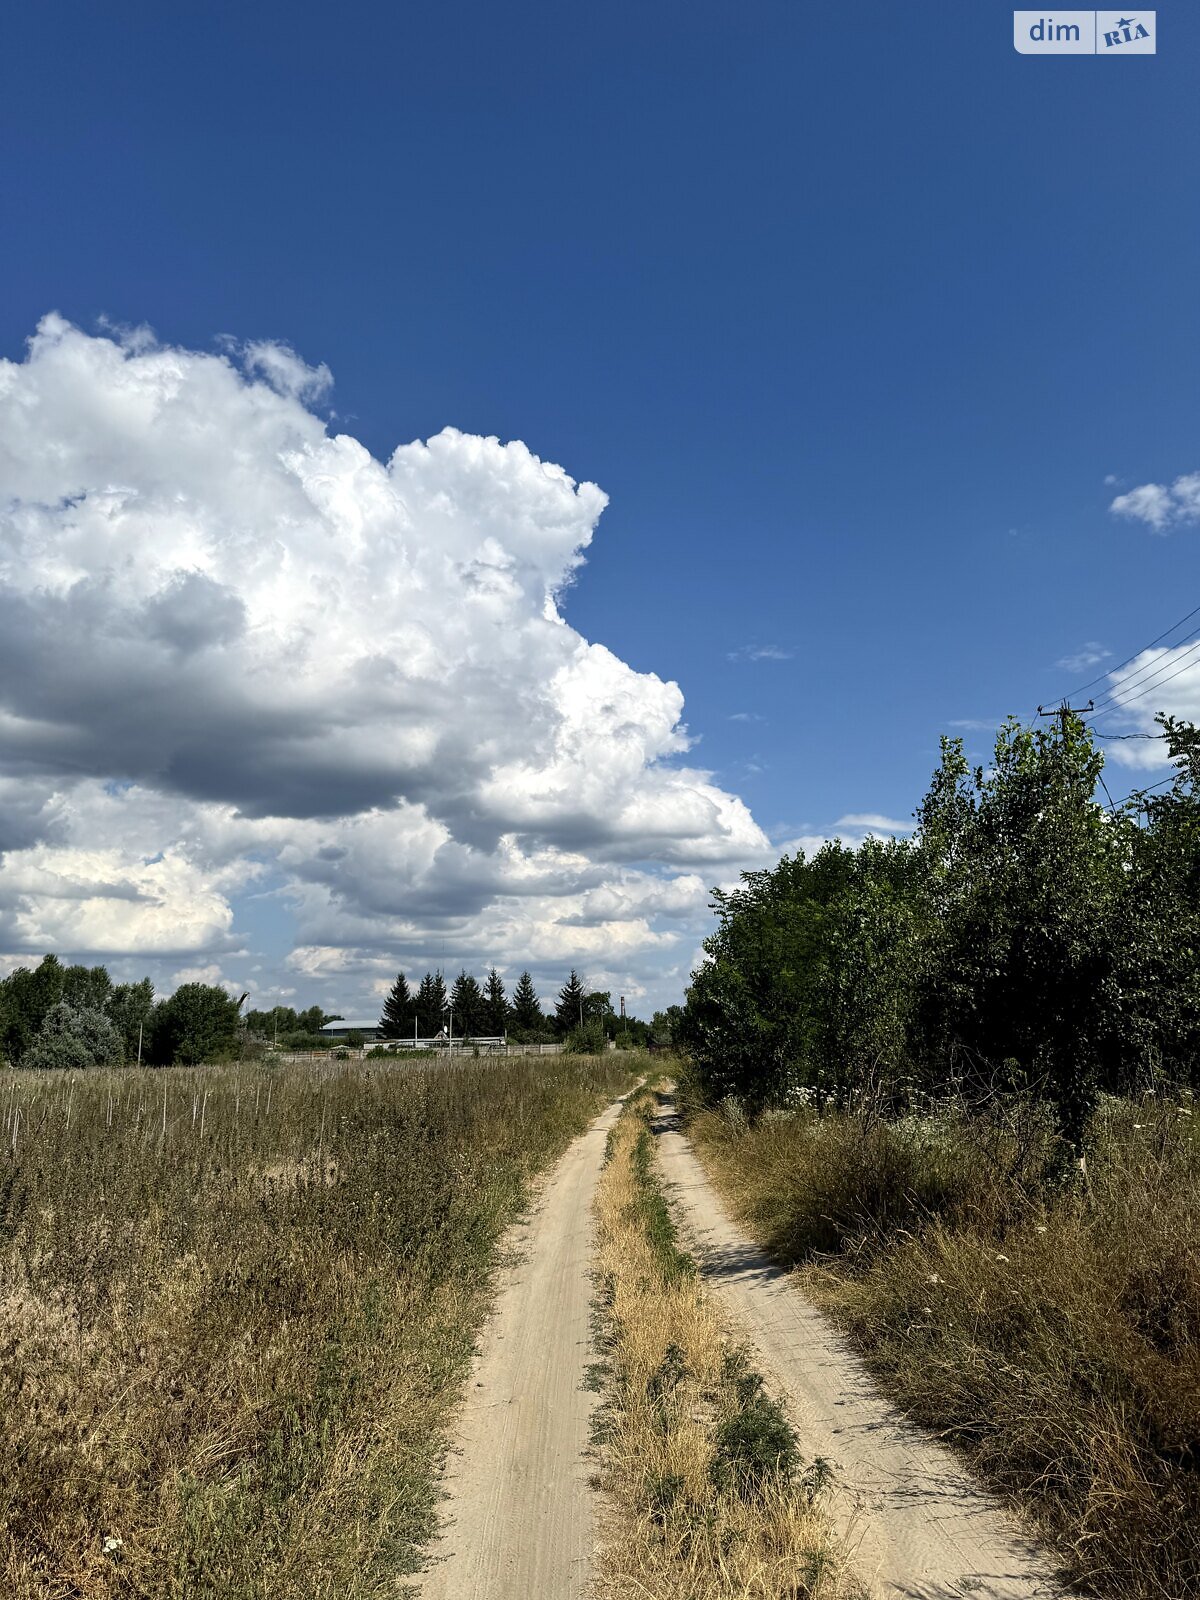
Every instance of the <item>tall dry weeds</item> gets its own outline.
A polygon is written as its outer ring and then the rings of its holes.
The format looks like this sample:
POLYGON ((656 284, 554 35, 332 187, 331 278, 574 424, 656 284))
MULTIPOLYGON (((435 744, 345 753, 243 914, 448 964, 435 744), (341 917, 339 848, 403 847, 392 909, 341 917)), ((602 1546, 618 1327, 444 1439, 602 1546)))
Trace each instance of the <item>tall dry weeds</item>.
POLYGON ((1087 1177, 1064 1184, 1052 1132, 1030 1108, 1000 1108, 985 1122, 954 1113, 889 1125, 803 1112, 747 1124, 736 1115, 698 1115, 689 1129, 707 1166, 732 1208, 780 1259, 801 1263, 801 1286, 849 1331, 885 1390, 912 1416, 958 1446, 986 1479, 1034 1513, 1083 1584, 1121 1600, 1181 1600, 1200 1594, 1200 1133, 1190 1105, 1108 1100, 1093 1121, 1087 1177))
POLYGON ((243 1067, 66 1075, 0 1074, 0 1593, 15 1600, 128 1597, 191 1600, 353 1600, 394 1595, 432 1529, 436 1459, 484 1309, 498 1238, 523 1203, 527 1183, 628 1079, 622 1066, 573 1057, 433 1067, 243 1067))

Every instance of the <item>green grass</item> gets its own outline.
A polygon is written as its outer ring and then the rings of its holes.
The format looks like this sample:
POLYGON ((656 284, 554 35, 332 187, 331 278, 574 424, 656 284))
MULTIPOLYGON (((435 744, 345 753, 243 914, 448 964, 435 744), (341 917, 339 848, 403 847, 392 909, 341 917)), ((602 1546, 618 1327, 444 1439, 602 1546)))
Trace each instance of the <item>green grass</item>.
POLYGON ((1061 1153, 1036 1110, 1009 1106, 982 1120, 953 1112, 891 1124, 807 1113, 767 1116, 751 1127, 735 1114, 700 1114, 690 1128, 710 1170, 752 1232, 784 1261, 802 1263, 802 1286, 848 1330, 881 1383, 907 1413, 959 1447, 992 1485, 1023 1502, 1057 1544, 1080 1582, 1122 1600, 1177 1600, 1200 1593, 1200 1133, 1189 1104, 1105 1102, 1093 1123, 1087 1179, 1063 1183, 1061 1153))
MULTIPOLYGON (((641 1229, 651 1250, 657 1269, 666 1283, 670 1284, 695 1275, 695 1263, 689 1254, 679 1249, 677 1231, 659 1184, 654 1168, 653 1136, 647 1125, 638 1132, 630 1154, 633 1197, 629 1203, 629 1220, 641 1229)), ((644 1091, 630 1103, 626 1114, 636 1116, 646 1123, 656 1108, 658 1102, 644 1091)))
POLYGON ((608 1060, 522 1058, 422 1068, 326 1065, 0 1076, 0 1510, 0 1592, 20 1600, 54 1596, 358 1600, 397 1593, 398 1575, 415 1570, 435 1519, 435 1476, 446 1427, 485 1308, 500 1235, 527 1200, 528 1182, 629 1078, 608 1060))

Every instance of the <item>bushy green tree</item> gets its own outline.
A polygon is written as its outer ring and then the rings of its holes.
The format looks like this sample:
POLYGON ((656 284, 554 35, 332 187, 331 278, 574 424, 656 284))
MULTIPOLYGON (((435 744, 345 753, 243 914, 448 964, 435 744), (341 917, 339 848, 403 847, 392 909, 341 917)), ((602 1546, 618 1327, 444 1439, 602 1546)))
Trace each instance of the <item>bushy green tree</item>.
POLYGON ((920 1098, 965 1092, 974 1101, 1018 1091, 1049 1104, 1067 1141, 1078 1147, 1097 1095, 1196 1079, 1200 1043, 1200 733, 1164 719, 1164 736, 1177 773, 1168 794, 1141 796, 1120 811, 1096 799, 1102 761, 1086 725, 1069 712, 1044 729, 1009 722, 1000 730, 990 768, 970 770, 959 740, 946 740, 911 843, 868 841, 856 851, 830 844, 810 858, 786 858, 772 871, 745 874, 738 890, 714 893, 717 920, 676 1035, 690 1051, 704 1092, 740 1096, 750 1110, 800 1094, 845 1105, 869 1096, 885 1112, 920 1098))
POLYGON ((25 1053, 21 1062, 22 1070, 89 1071, 95 1066, 91 1053, 82 1039, 71 1033, 60 1033, 37 1038, 25 1053))
POLYGON ((808 1080, 820 1022, 818 998, 826 903, 853 872, 853 852, 832 844, 807 863, 802 856, 785 857, 774 870, 743 873, 741 889, 713 892, 719 926, 703 945, 708 959, 692 976, 682 1037, 714 1098, 736 1095, 754 1109, 783 1098, 808 1080))
POLYGON ((1137 791, 1128 804, 1127 815, 1143 823, 1133 831, 1133 849, 1123 916, 1114 948, 1114 984, 1121 1003, 1111 1009, 1102 1062, 1102 1086, 1115 1092, 1156 1090, 1164 1085, 1187 1086, 1200 1092, 1200 730, 1185 721, 1164 716, 1158 718, 1175 774, 1167 792, 1137 791))
POLYGON ((921 808, 921 847, 933 853, 926 875, 931 914, 918 999, 918 1047, 937 1077, 976 1088, 1026 1089, 1054 1103, 1065 1135, 1077 1144, 1099 1088, 1102 1045, 1114 993, 1113 939, 1122 912, 1133 840, 1128 816, 1107 812, 1094 798, 1103 761, 1084 723, 1070 714, 1051 729, 1027 729, 1010 720, 997 737, 992 768, 966 775, 958 742, 947 743, 937 789, 937 817, 955 820, 926 838, 925 823, 933 808, 921 808))
POLYGON ((240 1035, 239 1005, 222 988, 199 983, 181 985, 167 1000, 159 1003, 152 1012, 150 1059, 160 1065, 193 1065, 228 1058, 237 1054, 240 1035))
POLYGON ((604 1053, 607 1049, 607 1035, 602 1021, 598 1018, 586 1019, 584 1024, 568 1031, 564 1039, 564 1051, 568 1054, 579 1054, 596 1055, 604 1053))
POLYGON ((45 1018, 41 1032, 41 1038, 69 1035, 81 1039, 97 1066, 115 1066, 121 1064, 124 1056, 123 1042, 119 1030, 105 1012, 93 1007, 73 1006, 64 1000, 52 1008, 45 1018))
POLYGON ((314 1005, 296 1014, 296 1029, 312 1034, 319 1034, 322 1028, 334 1021, 342 1020, 339 1014, 327 1013, 318 1005, 314 1005))
POLYGON ((63 968, 61 998, 75 1008, 104 1012, 108 1007, 114 989, 107 969, 102 965, 90 967, 78 964, 63 968))
POLYGON ((93 1007, 77 1007, 60 1000, 46 1014, 38 1037, 25 1054, 22 1065, 28 1069, 69 1068, 82 1070, 121 1065, 124 1053, 120 1033, 111 1020, 101 1011, 93 1007))
POLYGON ((17 1065, 40 1032, 46 1013, 62 998, 63 982, 63 967, 56 956, 48 953, 35 969, 18 968, 0 983, 3 1000, 0 1010, 5 1032, 0 1042, 0 1051, 11 1064, 17 1065))
POLYGON ((145 1033, 148 1028, 154 1001, 154 988, 150 979, 146 978, 136 982, 119 984, 114 987, 107 1008, 107 1014, 122 1036, 125 1058, 129 1062, 136 1062, 139 1054, 139 1037, 142 1043, 142 1054, 145 1055, 145 1033))

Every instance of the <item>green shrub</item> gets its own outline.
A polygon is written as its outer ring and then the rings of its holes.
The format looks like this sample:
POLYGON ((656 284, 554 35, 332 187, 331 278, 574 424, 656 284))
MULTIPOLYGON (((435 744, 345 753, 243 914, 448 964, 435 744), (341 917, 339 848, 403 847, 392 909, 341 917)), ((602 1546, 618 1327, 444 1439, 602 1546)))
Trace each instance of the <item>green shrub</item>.
POLYGON ((22 1069, 34 1071, 51 1070, 87 1071, 94 1067, 95 1063, 89 1050, 81 1038, 67 1032, 40 1038, 25 1052, 21 1063, 22 1069))
POLYGON ((607 1049, 607 1037, 603 1023, 596 1018, 585 1022, 583 1026, 573 1029, 564 1036, 564 1054, 596 1055, 604 1053, 607 1049))
POLYGON ((74 1007, 65 1002, 61 1002, 48 1012, 42 1026, 42 1037, 70 1036, 79 1040, 89 1052, 94 1066, 115 1066, 122 1062, 124 1054, 122 1037, 116 1026, 103 1012, 91 1007, 74 1007))
POLYGON ((745 1499, 756 1498, 768 1483, 789 1484, 800 1459, 794 1434, 781 1408, 765 1394, 763 1377, 749 1367, 745 1350, 728 1350, 724 1363, 724 1389, 733 1394, 734 1408, 715 1431, 713 1459, 710 1464, 710 1477, 717 1490, 732 1490, 745 1499))

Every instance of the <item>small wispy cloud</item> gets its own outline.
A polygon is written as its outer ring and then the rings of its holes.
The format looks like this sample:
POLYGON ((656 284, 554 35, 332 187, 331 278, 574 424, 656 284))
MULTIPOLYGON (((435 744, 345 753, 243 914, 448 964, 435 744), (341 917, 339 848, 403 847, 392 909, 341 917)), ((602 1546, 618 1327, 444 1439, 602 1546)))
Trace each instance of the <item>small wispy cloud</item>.
POLYGON ((728 653, 728 659, 735 662, 752 661, 784 661, 792 659, 793 652, 774 644, 746 645, 728 653))
POLYGON ((963 731, 979 732, 984 731, 995 731, 1000 724, 994 719, 963 718, 961 719, 951 719, 947 725, 952 728, 963 731))
POLYGON ((1089 641, 1082 645, 1079 650, 1058 660, 1055 664, 1056 668, 1071 673, 1080 673, 1100 664, 1111 657, 1112 652, 1097 641, 1089 641))
POLYGON ((756 713, 740 711, 729 715, 727 720, 744 723, 763 723, 766 719, 762 716, 756 713))
POLYGON ((1117 497, 1111 502, 1110 511, 1115 515, 1144 522, 1156 532, 1162 532, 1172 524, 1200 522, 1200 471, 1178 477, 1171 485, 1152 483, 1141 485, 1117 497))
POLYGON ((913 831, 914 825, 912 821, 902 821, 875 813, 846 814, 838 819, 835 827, 876 833, 907 834, 913 831))

